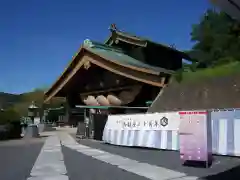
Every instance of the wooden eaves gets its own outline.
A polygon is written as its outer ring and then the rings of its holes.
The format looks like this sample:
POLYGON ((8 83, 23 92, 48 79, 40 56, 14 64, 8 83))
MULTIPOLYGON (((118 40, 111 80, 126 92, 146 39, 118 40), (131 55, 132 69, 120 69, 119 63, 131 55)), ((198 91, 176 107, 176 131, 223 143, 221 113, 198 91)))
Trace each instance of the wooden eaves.
POLYGON ((119 75, 132 79, 136 81, 152 85, 152 86, 163 87, 165 84, 165 78, 159 74, 163 73, 166 74, 170 74, 174 73, 173 71, 169 70, 164 70, 164 69, 160 71, 147 68, 142 68, 126 64, 123 64, 117 61, 113 61, 112 59, 107 59, 96 53, 93 53, 89 48, 82 46, 72 60, 68 66, 61 75, 52 86, 49 90, 45 92, 45 97, 44 102, 46 103, 47 102, 59 92, 66 84, 79 70, 83 65, 87 63, 91 63, 96 65, 102 68, 112 72, 119 75))
POLYGON ((120 31, 118 30, 111 30, 111 33, 109 37, 105 42, 105 44, 111 45, 119 41, 126 42, 126 43, 134 45, 143 47, 147 47, 149 43, 151 43, 157 46, 164 48, 173 52, 174 53, 178 54, 184 59, 189 60, 187 61, 197 62, 197 60, 186 53, 178 50, 174 48, 167 46, 163 44, 158 43, 145 38, 133 35, 129 33, 120 31))

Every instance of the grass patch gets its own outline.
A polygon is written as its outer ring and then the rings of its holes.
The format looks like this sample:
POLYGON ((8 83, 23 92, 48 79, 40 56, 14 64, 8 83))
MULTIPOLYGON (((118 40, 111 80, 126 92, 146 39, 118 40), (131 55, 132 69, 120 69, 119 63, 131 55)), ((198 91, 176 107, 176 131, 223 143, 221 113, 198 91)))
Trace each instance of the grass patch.
MULTIPOLYGON (((181 83, 188 82, 195 82, 211 78, 217 77, 221 77, 228 76, 236 74, 240 74, 240 62, 235 62, 229 64, 216 67, 212 68, 202 69, 204 70, 199 70, 195 72, 183 72, 181 76, 181 83)), ((177 76, 179 76, 178 74, 177 76)))

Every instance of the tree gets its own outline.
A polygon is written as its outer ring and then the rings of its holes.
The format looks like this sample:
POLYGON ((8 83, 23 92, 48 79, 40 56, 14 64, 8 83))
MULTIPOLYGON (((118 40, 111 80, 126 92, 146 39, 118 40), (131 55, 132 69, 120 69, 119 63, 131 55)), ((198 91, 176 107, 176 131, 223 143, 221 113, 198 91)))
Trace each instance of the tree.
POLYGON ((22 116, 27 116, 28 112, 28 108, 32 102, 33 101, 35 102, 36 106, 40 107, 39 108, 39 112, 41 116, 43 112, 43 108, 51 108, 60 107, 62 103, 63 104, 65 103, 65 99, 63 98, 53 98, 50 102, 49 104, 43 104, 44 98, 44 91, 41 89, 35 89, 34 91, 26 93, 20 95, 19 101, 13 105, 14 109, 22 116))
POLYGON ((9 108, 5 110, 1 110, 0 113, 0 124, 5 124, 10 123, 16 121, 20 121, 20 116, 18 112, 13 108, 9 108))
POLYGON ((221 64, 228 63, 232 61, 236 61, 240 59, 240 38, 239 34, 240 30, 240 23, 232 19, 226 14, 224 12, 220 12, 209 9, 200 20, 199 24, 195 24, 192 26, 191 39, 195 43, 191 50, 188 52, 191 57, 198 59, 200 63, 206 64, 207 67, 211 66, 215 66, 221 64))

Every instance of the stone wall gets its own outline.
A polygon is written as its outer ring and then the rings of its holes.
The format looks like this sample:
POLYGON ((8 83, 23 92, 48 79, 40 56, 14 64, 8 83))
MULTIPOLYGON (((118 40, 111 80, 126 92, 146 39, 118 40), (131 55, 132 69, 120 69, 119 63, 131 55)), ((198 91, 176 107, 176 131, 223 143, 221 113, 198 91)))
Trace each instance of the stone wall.
POLYGON ((240 74, 235 75, 227 77, 220 77, 214 78, 193 82, 186 82, 180 83, 174 82, 170 83, 167 87, 164 88, 162 94, 157 97, 150 108, 149 108, 148 112, 158 112, 165 111, 184 110, 201 109, 224 108, 240 108, 240 74))

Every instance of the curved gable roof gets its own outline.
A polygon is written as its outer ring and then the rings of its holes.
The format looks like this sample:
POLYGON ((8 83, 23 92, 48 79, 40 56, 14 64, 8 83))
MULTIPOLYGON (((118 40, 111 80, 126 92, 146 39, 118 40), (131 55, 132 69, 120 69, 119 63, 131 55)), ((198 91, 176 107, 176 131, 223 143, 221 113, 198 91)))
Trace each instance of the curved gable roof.
MULTIPOLYGON (((141 74, 142 73, 150 74, 159 78, 159 74, 161 73, 170 74, 171 74, 175 71, 167 70, 162 68, 154 67, 139 61, 127 55, 120 49, 113 48, 109 46, 99 43, 94 43, 90 42, 90 44, 86 44, 82 46, 78 53, 73 59, 69 65, 62 74, 53 85, 46 93, 45 91, 45 97, 46 95, 48 100, 50 95, 54 91, 55 91, 53 96, 64 87, 64 86, 74 75, 81 67, 84 63, 84 61, 82 61, 82 58, 86 52, 94 55, 100 57, 106 61, 104 62, 109 62, 128 69, 129 72, 132 72, 130 76, 134 79, 137 80, 140 78, 135 78, 133 77, 137 72, 141 74)), ((115 73, 118 71, 107 67, 109 63, 105 63, 103 66, 108 70, 112 69, 111 71, 115 73)), ((154 84, 156 84, 156 78, 152 79, 153 83, 154 84)), ((97 60, 93 60, 95 64, 98 65, 97 60)), ((118 72, 119 75, 123 75, 125 73, 118 72)), ((144 78, 144 75, 141 75, 141 79, 144 78)))
POLYGON ((147 38, 142 37, 131 34, 126 32, 115 30, 111 30, 111 34, 107 40, 106 39, 105 44, 110 45, 112 44, 114 40, 118 39, 118 40, 127 42, 131 44, 139 45, 140 46, 147 47, 148 44, 154 44, 154 45, 159 47, 164 48, 167 50, 171 51, 173 53, 179 54, 180 57, 187 60, 195 62, 197 60, 191 57, 191 56, 184 52, 178 50, 169 46, 156 42, 153 41, 147 38))
POLYGON ((138 70, 140 71, 152 73, 157 75, 162 72, 168 74, 172 74, 174 71, 150 65, 135 59, 125 54, 123 50, 114 48, 113 47, 98 43, 94 44, 94 42, 92 47, 84 47, 91 52, 100 56, 103 58, 113 62, 129 68, 133 68, 134 69, 139 68, 138 70))

